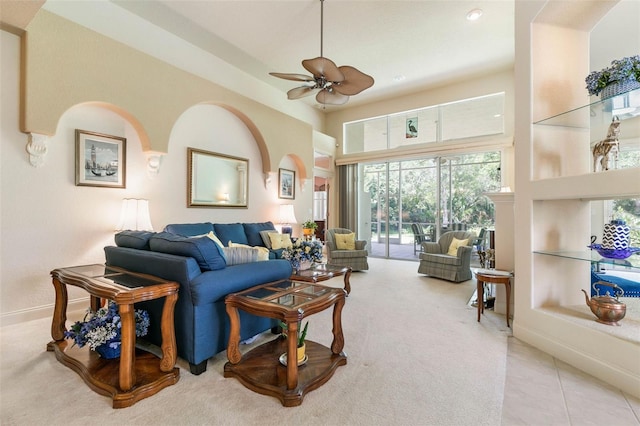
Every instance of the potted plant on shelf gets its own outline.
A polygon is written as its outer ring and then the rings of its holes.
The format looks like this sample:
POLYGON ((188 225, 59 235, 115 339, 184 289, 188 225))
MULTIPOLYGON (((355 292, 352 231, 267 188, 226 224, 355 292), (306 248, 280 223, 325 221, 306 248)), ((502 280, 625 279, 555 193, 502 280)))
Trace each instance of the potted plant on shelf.
MULTIPOLYGON (((301 323, 298 321, 297 344, 297 359, 298 365, 304 361, 306 353, 305 352, 306 348, 305 341, 308 327, 308 323, 307 321, 302 329, 300 327, 301 323)), ((282 329, 282 335, 286 338, 288 338, 288 327, 286 323, 280 321, 280 326, 282 329)))
POLYGON ((320 262, 323 256, 322 252, 323 248, 322 244, 318 241, 309 241, 298 239, 293 243, 291 247, 283 249, 281 256, 282 258, 290 261, 291 265, 294 270, 302 270, 309 269, 314 262, 320 262))
MULTIPOLYGON (((94 312, 88 309, 83 321, 76 321, 64 334, 65 338, 74 340, 74 344, 81 348, 85 345, 89 345, 90 349, 96 351, 102 357, 106 359, 118 358, 120 356, 121 342, 121 319, 118 309, 118 305, 110 300, 107 306, 101 308, 94 312)), ((134 314, 135 320, 135 331, 137 337, 141 337, 147 334, 150 322, 148 312, 143 310, 137 309, 134 314)))
POLYGON ((304 236, 308 237, 312 236, 315 232, 318 226, 316 222, 312 220, 307 220, 302 224, 303 234, 304 236))
POLYGON ((591 72, 585 79, 587 89, 590 95, 599 95, 602 91, 602 99, 604 99, 636 89, 640 88, 640 54, 635 56, 627 57, 617 60, 613 60, 610 67, 607 67, 600 71, 591 72))

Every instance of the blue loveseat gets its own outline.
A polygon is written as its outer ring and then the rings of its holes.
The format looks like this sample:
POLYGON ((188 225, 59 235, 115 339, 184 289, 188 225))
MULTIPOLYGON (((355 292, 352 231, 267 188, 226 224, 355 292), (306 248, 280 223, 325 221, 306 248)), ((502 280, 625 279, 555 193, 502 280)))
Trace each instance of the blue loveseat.
MULTIPOLYGON (((289 278, 292 271, 290 263, 281 259, 228 265, 224 250, 207 236, 189 237, 168 232, 123 231, 115 236, 116 246, 105 247, 106 265, 124 268, 131 271, 148 274, 178 282, 180 286, 175 312, 175 330, 178 356, 189 362, 191 374, 200 374, 204 372, 209 358, 226 349, 229 333, 229 323, 224 301, 226 295, 261 284, 289 278)), ((247 339, 269 329, 275 329, 277 321, 267 318, 254 316, 241 311, 241 339, 247 339)), ((163 303, 162 299, 135 305, 149 312, 152 324, 146 339, 157 345, 161 344, 161 330, 153 324, 160 324, 163 303)), ((193 224, 183 225, 194 230, 199 228, 193 224)), ((166 230, 176 230, 178 225, 171 225, 166 230)), ((207 234, 199 231, 195 235, 207 234)))

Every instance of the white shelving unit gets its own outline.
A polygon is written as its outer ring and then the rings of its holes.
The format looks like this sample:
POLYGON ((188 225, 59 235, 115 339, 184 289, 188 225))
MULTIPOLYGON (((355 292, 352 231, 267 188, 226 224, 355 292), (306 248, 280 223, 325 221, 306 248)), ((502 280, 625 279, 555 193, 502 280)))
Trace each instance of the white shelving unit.
MULTIPOLYGON (((591 147, 598 136, 604 137, 611 118, 610 101, 590 102, 584 87, 584 78, 589 72, 589 54, 590 30, 616 3, 551 1, 516 3, 516 52, 531 52, 516 56, 516 194, 515 211, 517 288, 515 294, 514 336, 639 398, 640 395, 640 320, 623 320, 621 329, 597 323, 586 305, 582 289, 590 290, 590 255, 588 248, 591 232, 591 201, 607 199, 640 198, 640 171, 639 167, 592 173, 591 147)), ((632 114, 620 126, 630 128, 633 135, 640 120, 632 114)))

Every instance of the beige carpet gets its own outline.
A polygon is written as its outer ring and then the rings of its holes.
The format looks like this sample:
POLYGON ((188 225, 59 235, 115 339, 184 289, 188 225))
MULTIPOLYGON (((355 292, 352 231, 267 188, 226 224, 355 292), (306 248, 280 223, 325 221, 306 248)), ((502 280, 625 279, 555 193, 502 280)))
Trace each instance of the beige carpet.
MULTIPOLYGON (((0 423, 5 426, 47 424, 74 425, 177 425, 190 424, 233 425, 392 425, 500 425, 504 386, 508 331, 503 316, 488 313, 478 324, 475 309, 466 304, 474 290, 474 282, 455 284, 418 275, 416 262, 370 259, 370 271, 352 274, 352 291, 343 311, 343 324, 348 361, 325 385, 309 393, 300 407, 286 408, 275 398, 254 393, 241 385, 236 379, 226 379, 221 375, 227 354, 221 353, 210 360, 207 371, 201 376, 190 375, 186 362, 178 360, 182 378, 177 384, 126 409, 111 409, 111 400, 90 390, 76 373, 56 361, 53 354, 44 350, 50 338, 50 321, 45 319, 2 328, 0 386, 0 423)), ((310 317, 308 338, 328 346, 331 341, 331 312, 327 311, 310 317)), ((251 345, 240 348, 246 350, 272 336, 266 333, 251 345)), ((330 281, 331 285, 341 285, 341 277, 330 281)))

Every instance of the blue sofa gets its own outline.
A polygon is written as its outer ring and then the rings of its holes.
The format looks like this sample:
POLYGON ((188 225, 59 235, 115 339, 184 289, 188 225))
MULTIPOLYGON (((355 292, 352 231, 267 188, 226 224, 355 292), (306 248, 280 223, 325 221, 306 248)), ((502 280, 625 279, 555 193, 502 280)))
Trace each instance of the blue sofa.
MULTIPOLYGON (((224 301, 226 295, 261 284, 289 278, 292 272, 290 262, 281 259, 228 265, 223 251, 213 240, 205 236, 191 237, 165 232, 124 231, 116 235, 116 246, 105 247, 106 265, 120 267, 131 271, 153 275, 164 279, 178 282, 180 286, 175 312, 175 330, 178 356, 189 362, 191 374, 204 373, 209 358, 226 349, 229 333, 229 323, 224 301)), ((240 311, 241 325, 241 339, 245 340, 269 329, 275 330, 277 323, 274 319, 255 316, 240 311)), ((150 314, 151 326, 146 339, 157 345, 161 345, 161 335, 159 326, 164 299, 135 304, 139 308, 146 309, 150 314)), ((172 225, 169 229, 176 230, 178 225, 172 225)), ((185 227, 199 228, 188 223, 185 227)))

